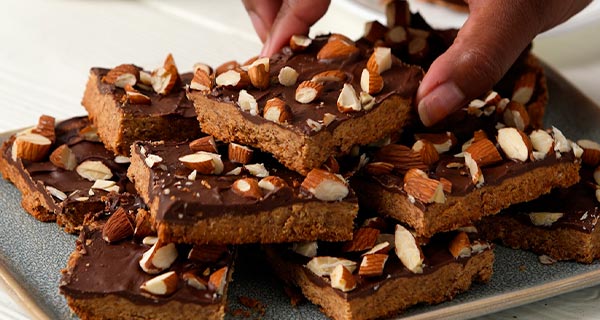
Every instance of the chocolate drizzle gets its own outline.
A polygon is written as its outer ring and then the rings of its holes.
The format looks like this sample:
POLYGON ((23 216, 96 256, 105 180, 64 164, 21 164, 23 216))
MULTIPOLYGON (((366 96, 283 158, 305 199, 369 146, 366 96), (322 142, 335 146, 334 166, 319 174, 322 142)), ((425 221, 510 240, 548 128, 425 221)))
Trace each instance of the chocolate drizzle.
MULTIPOLYGON (((363 116, 367 111, 348 113, 339 112, 337 108, 337 100, 344 82, 327 82, 320 98, 311 103, 301 104, 295 100, 295 92, 298 84, 305 80, 309 80, 315 75, 321 72, 331 70, 339 70, 344 72, 347 78, 346 83, 352 84, 356 91, 360 93, 360 76, 373 50, 371 45, 364 41, 358 41, 356 45, 360 49, 359 53, 348 58, 323 61, 317 60, 316 53, 327 43, 328 36, 323 36, 315 39, 306 51, 299 53, 294 53, 288 46, 270 58, 270 76, 277 84, 270 86, 268 90, 260 90, 252 88, 246 90, 256 98, 261 113, 266 101, 274 97, 280 98, 290 106, 294 118, 286 127, 306 135, 312 135, 316 134, 306 122, 309 118, 315 121, 321 121, 326 112, 335 115, 336 119, 323 130, 332 130, 341 123, 347 120, 363 116), (276 80, 280 70, 286 66, 294 68, 299 74, 296 85, 288 87, 279 84, 276 80)), ((374 108, 387 98, 395 94, 406 99, 412 99, 423 76, 422 68, 406 65, 394 57, 392 69, 386 71, 381 74, 384 80, 384 87, 380 93, 374 96, 376 102, 374 108)), ((217 87, 207 96, 220 102, 236 104, 239 91, 223 87, 217 87)), ((242 112, 245 118, 253 123, 260 124, 270 122, 259 115, 253 116, 246 112, 242 112)))

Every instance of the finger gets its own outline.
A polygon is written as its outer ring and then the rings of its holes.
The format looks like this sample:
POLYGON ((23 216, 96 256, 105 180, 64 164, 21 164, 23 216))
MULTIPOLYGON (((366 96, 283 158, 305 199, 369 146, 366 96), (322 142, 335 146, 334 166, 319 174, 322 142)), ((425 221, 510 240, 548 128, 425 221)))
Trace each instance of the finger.
POLYGON ((290 37, 295 34, 307 34, 310 26, 320 19, 326 12, 331 0, 284 0, 280 10, 272 26, 271 31, 261 54, 265 56, 270 56, 288 43, 290 37))
POLYGON ((276 17, 281 7, 282 0, 271 0, 267 1, 257 0, 242 0, 242 1, 249 16, 256 32, 263 43, 265 43, 276 17))

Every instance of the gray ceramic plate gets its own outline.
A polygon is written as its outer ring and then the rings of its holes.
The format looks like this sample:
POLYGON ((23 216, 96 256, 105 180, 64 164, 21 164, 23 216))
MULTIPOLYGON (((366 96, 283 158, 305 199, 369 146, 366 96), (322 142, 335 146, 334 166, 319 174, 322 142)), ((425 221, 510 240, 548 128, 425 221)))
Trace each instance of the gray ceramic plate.
MULTIPOLYGON (((20 192, 13 186, 0 178, 0 275, 34 317, 40 318, 61 319, 73 318, 65 301, 57 289, 61 270, 65 265, 69 254, 74 248, 75 237, 62 233, 55 224, 38 222, 25 213, 20 206, 20 192)), ((541 265, 535 255, 525 252, 508 249, 498 246, 496 250, 496 261, 492 280, 487 285, 475 285, 469 292, 459 295, 452 301, 433 306, 416 306, 401 316, 414 319, 466 318, 493 312, 594 285, 600 284, 600 270, 598 263, 587 265, 563 262, 552 265, 541 265)), ((306 303, 296 308, 292 308, 279 283, 271 277, 269 269, 254 259, 243 259, 238 263, 229 292, 229 309, 244 308, 238 304, 238 297, 244 296, 258 299, 268 306, 264 319, 325 319, 316 306, 306 303)), ((585 137, 600 141, 600 109, 553 70, 546 68, 551 96, 545 123, 557 126, 572 140, 585 137)), ((243 247, 243 251, 251 250, 255 247, 243 247)), ((0 138, 4 139, 9 135, 4 133, 0 138)))

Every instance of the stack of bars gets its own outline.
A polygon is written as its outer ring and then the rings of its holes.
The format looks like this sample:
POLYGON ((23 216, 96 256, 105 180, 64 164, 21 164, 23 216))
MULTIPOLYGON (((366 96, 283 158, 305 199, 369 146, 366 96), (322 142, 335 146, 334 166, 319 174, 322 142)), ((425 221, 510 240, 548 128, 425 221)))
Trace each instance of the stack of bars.
POLYGON ((600 256, 596 226, 600 193, 600 145, 590 140, 569 141, 558 128, 541 129, 547 94, 543 70, 527 49, 504 78, 489 92, 434 127, 426 128, 417 120, 412 101, 425 70, 453 41, 457 30, 434 30, 417 14, 411 14, 405 1, 392 1, 387 4, 387 26, 375 21, 367 23, 364 36, 356 42, 338 33, 318 37, 292 36, 289 45, 270 58, 254 58, 241 64, 231 60, 215 69, 198 62, 191 73, 180 74, 171 55, 153 72, 128 63, 111 69, 92 68, 82 103, 89 115, 55 123, 54 117, 42 116, 37 126, 17 133, 4 143, 0 160, 1 173, 22 192, 22 207, 40 221, 56 221, 66 232, 80 234, 63 274, 59 289, 74 312, 83 319, 223 319, 238 244, 261 244, 268 262, 286 286, 295 287, 333 319, 371 319, 395 315, 418 303, 441 303, 468 289, 473 282, 486 282, 492 277, 494 240, 544 255, 545 261, 572 260, 589 263, 600 256))

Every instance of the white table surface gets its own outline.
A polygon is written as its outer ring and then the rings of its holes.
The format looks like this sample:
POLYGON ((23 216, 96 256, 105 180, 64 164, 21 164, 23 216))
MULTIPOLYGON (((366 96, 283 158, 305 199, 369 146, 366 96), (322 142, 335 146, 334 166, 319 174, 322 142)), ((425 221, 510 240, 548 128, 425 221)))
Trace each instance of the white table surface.
MULTIPOLYGON (((180 70, 189 70, 196 61, 216 65, 231 59, 243 61, 259 52, 261 46, 241 3, 236 0, 204 1, 199 0, 153 1, 114 1, 2 0, 0 10, 0 132, 35 125, 40 114, 45 113, 62 119, 86 113, 80 104, 90 66, 113 66, 123 63, 132 63, 152 68, 160 65, 167 53, 172 52, 180 70)), ((571 27, 542 37, 535 42, 534 52, 558 70, 583 92, 600 105, 600 16, 571 27)), ((600 287, 593 287, 486 316, 481 319, 600 319, 600 287)), ((362 11, 342 0, 334 0, 325 18, 316 24, 311 33, 338 32, 354 37, 361 36, 364 21, 375 18, 373 13, 362 11)), ((13 299, 10 290, 0 287, 0 319, 30 319, 28 312, 13 299)))

